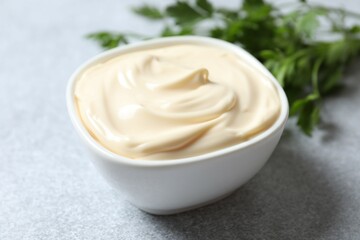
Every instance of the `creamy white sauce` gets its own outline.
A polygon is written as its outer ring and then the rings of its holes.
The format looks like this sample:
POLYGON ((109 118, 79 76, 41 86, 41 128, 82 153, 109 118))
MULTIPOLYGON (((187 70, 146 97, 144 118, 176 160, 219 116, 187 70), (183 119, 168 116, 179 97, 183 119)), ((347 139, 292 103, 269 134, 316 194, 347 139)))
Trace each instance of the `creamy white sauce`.
POLYGON ((160 160, 175 159, 199 155, 221 149, 245 141, 269 128, 276 120, 280 113, 280 100, 276 89, 269 79, 239 56, 217 47, 194 45, 173 45, 172 46, 123 54, 89 68, 78 79, 75 88, 75 98, 78 112, 83 124, 92 136, 103 146, 113 152, 132 159, 156 159, 160 160))

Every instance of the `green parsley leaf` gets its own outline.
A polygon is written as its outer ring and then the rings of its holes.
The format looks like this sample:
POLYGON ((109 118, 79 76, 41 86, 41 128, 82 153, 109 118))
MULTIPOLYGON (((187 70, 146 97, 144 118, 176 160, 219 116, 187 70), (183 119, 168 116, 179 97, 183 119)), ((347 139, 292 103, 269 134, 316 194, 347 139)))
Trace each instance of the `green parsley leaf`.
POLYGON ((207 16, 211 16, 213 13, 213 7, 211 3, 207 0, 196 0, 196 6, 205 12, 207 16))
POLYGON ((110 49, 122 44, 127 44, 128 42, 127 37, 123 34, 119 33, 101 32, 97 32, 99 33, 95 33, 89 34, 88 33, 87 38, 92 39, 98 42, 102 47, 106 49, 110 49))
POLYGON ((187 2, 183 1, 177 1, 177 2, 167 7, 166 10, 167 15, 171 17, 175 20, 176 24, 180 25, 187 24, 191 24, 201 19, 202 15, 192 6, 187 2))
POLYGON ((313 103, 314 102, 308 102, 301 110, 301 112, 298 118, 297 124, 306 135, 311 136, 313 130, 315 126, 319 123, 320 119, 320 108, 313 103))
POLYGON ((320 25, 317 13, 313 11, 310 11, 301 16, 297 19, 296 20, 295 28, 297 33, 307 38, 312 37, 313 37, 316 31, 320 25))
POLYGON ((165 18, 165 14, 160 10, 157 8, 153 6, 148 5, 145 5, 141 6, 132 8, 133 12, 137 14, 138 15, 151 20, 157 20, 165 18))

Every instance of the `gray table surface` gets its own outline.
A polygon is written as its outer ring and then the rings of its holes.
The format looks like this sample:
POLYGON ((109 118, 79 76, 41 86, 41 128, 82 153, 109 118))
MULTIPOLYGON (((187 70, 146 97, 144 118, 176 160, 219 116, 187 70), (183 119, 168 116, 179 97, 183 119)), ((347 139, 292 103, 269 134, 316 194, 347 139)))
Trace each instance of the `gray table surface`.
MULTIPOLYGON (((153 216, 140 211, 123 200, 103 180, 88 160, 79 138, 74 132, 67 115, 64 96, 68 77, 79 64, 101 50, 83 37, 87 33, 102 29, 119 30, 134 30, 146 33, 155 33, 160 25, 148 23, 131 15, 128 10, 131 1, 107 0, 102 1, 86 0, 70 0, 54 1, 38 0, 24 1, 0 0, 0 239, 200 239, 360 239, 360 76, 359 61, 353 65, 346 75, 346 88, 338 95, 330 98, 323 106, 323 122, 312 138, 305 137, 294 126, 294 121, 289 122, 282 140, 267 164, 253 179, 228 198, 212 205, 174 216, 153 216)), ((354 0, 342 4, 346 7, 360 11, 360 1, 354 0)), ((225 3, 235 6, 236 0, 225 3)), ((340 0, 331 4, 339 5, 340 0)), ((169 2, 162 0, 159 4, 169 2)))

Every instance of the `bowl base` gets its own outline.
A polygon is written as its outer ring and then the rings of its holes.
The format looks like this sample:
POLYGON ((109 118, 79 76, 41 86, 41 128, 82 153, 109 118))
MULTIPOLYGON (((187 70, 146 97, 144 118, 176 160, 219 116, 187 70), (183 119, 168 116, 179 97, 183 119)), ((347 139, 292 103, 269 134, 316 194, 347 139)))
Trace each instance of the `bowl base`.
POLYGON ((136 207, 145 212, 154 215, 170 215, 179 213, 192 210, 208 205, 212 204, 225 198, 231 195, 231 194, 235 192, 236 191, 231 191, 233 192, 228 193, 216 198, 203 203, 198 204, 183 208, 173 209, 165 209, 167 210, 157 209, 141 208, 137 206, 136 207))

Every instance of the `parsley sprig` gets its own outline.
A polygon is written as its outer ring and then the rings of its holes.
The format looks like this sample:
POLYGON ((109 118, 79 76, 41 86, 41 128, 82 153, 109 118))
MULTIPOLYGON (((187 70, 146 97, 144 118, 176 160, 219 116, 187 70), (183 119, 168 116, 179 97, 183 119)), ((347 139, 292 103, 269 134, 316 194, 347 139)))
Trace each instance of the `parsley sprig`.
MULTIPOLYGON (((360 14, 341 9, 310 5, 304 1, 294 2, 292 8, 285 13, 279 11, 280 7, 261 0, 246 0, 237 8, 232 9, 214 6, 209 0, 174 1, 163 9, 147 4, 133 8, 134 13, 148 20, 163 22, 164 26, 158 36, 195 35, 203 35, 221 39, 240 45, 255 56, 272 72, 284 89, 288 97, 290 106, 290 116, 297 116, 297 124, 305 134, 310 135, 320 120, 320 109, 322 101, 341 86, 341 79, 345 69, 351 59, 360 55, 360 25, 349 26, 345 20, 351 18, 360 21, 360 14), (334 38, 336 40, 320 39, 321 35, 334 38)), ((131 33, 109 32, 105 31, 89 34, 88 37, 95 40, 105 49, 113 48, 121 44, 126 44, 134 39, 146 39, 154 37, 131 33)))

